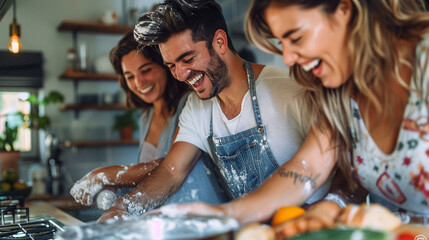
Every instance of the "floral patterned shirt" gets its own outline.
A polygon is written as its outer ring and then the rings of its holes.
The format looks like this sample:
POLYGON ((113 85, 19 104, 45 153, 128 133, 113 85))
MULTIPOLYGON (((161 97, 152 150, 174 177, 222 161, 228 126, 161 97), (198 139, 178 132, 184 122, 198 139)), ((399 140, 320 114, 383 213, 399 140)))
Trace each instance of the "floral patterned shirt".
POLYGON ((429 209, 428 205, 429 197, 429 102, 428 94, 429 74, 428 64, 429 58, 429 35, 426 35, 424 39, 419 44, 416 49, 415 71, 411 83, 411 89, 405 111, 403 120, 397 141, 396 149, 390 154, 386 154, 379 149, 371 137, 361 117, 358 105, 354 100, 350 100, 353 113, 353 120, 351 126, 351 131, 353 139, 353 153, 352 151, 354 173, 359 182, 369 191, 385 199, 398 207, 413 213, 422 214, 429 214, 429 209))

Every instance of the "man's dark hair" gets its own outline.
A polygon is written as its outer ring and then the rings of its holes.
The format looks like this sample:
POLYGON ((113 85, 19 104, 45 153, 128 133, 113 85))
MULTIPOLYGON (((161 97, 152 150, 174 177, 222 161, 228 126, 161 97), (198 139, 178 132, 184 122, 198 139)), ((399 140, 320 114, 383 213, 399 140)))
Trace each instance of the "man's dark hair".
POLYGON ((180 33, 188 29, 192 31, 192 39, 194 42, 205 41, 208 49, 212 47, 212 41, 216 30, 221 29, 225 31, 227 35, 229 48, 234 54, 236 52, 228 32, 225 20, 223 16, 221 6, 213 0, 165 0, 165 2, 158 5, 154 10, 147 12, 141 16, 134 30, 134 37, 141 45, 157 45, 161 43, 165 43, 172 35, 180 33))

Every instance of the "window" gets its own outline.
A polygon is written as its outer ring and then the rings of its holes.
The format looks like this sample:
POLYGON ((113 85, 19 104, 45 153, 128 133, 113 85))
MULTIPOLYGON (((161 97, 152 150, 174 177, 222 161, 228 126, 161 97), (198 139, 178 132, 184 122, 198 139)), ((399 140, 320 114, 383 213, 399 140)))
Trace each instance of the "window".
POLYGON ((3 134, 5 127, 5 122, 7 121, 9 126, 12 127, 18 126, 18 134, 17 139, 14 143, 15 150, 20 151, 23 158, 33 158, 37 157, 39 152, 38 147, 38 132, 25 126, 24 125, 21 117, 16 113, 20 112, 27 115, 30 113, 31 109, 30 103, 25 101, 21 101, 21 99, 27 99, 31 93, 35 93, 35 91, 22 91, 18 90, 14 91, 9 91, 0 90, 0 134, 3 134))

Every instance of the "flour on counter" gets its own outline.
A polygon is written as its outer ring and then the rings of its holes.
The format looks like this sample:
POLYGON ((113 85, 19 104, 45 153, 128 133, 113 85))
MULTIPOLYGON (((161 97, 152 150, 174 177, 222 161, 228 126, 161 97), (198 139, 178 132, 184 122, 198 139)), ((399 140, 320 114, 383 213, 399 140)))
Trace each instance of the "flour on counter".
POLYGON ((182 208, 183 209, 178 208, 178 205, 176 204, 168 204, 170 205, 161 206, 163 207, 159 208, 160 212, 164 215, 166 215, 172 217, 180 216, 188 214, 188 212, 187 210, 182 208))
POLYGON ((126 217, 115 220, 110 220, 102 222, 93 222, 83 225, 73 226, 60 233, 58 237, 63 240, 105 239, 126 240, 132 239, 137 240, 160 239, 194 239, 205 238, 236 230, 240 227, 235 219, 223 216, 210 217, 200 216, 177 216, 173 217, 164 215, 145 215, 137 217, 126 217))

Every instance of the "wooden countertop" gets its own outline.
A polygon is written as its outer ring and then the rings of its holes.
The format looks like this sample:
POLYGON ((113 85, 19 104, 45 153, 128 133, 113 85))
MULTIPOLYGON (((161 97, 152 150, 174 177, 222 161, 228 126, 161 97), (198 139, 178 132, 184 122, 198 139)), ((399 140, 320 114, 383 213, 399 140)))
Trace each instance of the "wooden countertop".
POLYGON ((26 200, 30 202, 40 200, 46 202, 52 205, 53 206, 58 208, 62 210, 73 210, 86 209, 90 209, 91 207, 86 206, 76 202, 71 196, 54 197, 49 195, 44 195, 42 196, 31 196, 26 200))
POLYGON ((66 226, 70 226, 78 224, 83 224, 83 222, 79 220, 59 209, 51 204, 47 203, 48 202, 37 200, 39 201, 32 201, 26 202, 26 207, 28 207, 29 208, 30 216, 41 215, 48 215, 53 218, 54 218, 62 223, 66 226))
MULTIPOLYGON (((70 197, 61 197, 57 198, 47 197, 42 200, 35 200, 35 199, 26 202, 26 207, 29 207, 30 216, 41 215, 48 215, 53 218, 54 218, 62 223, 66 226, 70 226, 79 224, 83 224, 85 223, 68 214, 60 209, 58 208, 67 209, 72 209, 77 207, 84 208, 86 207, 78 204, 70 197)), ((420 234, 426 236, 429 240, 429 227, 421 225, 415 224, 406 224, 393 231, 395 234, 406 233, 412 233, 416 235, 420 234)))

